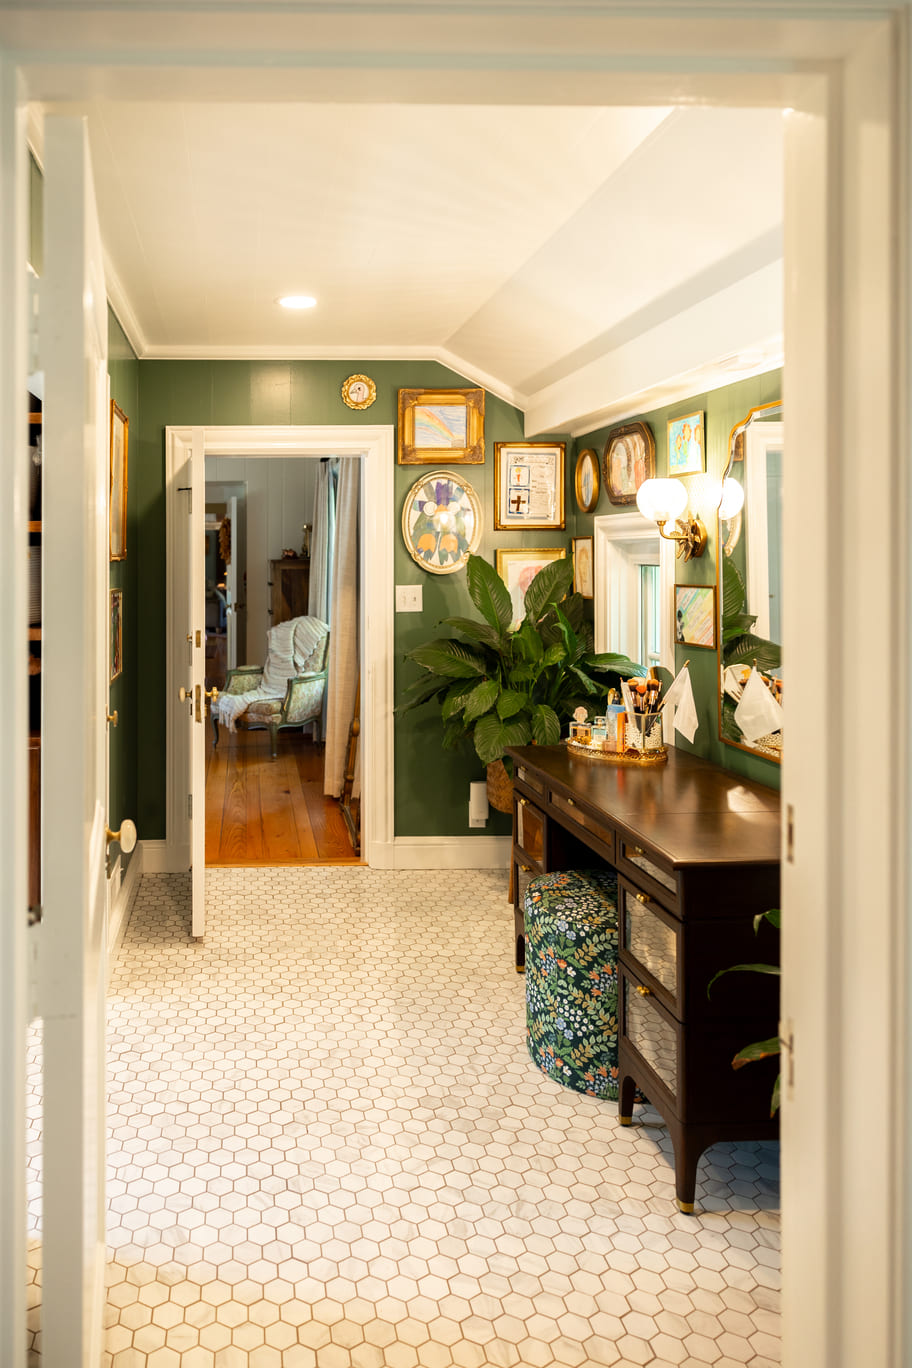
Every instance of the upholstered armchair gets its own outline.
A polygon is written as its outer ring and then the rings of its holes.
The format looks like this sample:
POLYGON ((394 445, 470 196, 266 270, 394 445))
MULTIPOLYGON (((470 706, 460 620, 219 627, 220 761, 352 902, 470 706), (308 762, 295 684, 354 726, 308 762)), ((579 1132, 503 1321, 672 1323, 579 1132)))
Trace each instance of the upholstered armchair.
POLYGON ((321 718, 326 687, 329 632, 327 624, 316 618, 301 617, 271 628, 267 635, 267 656, 264 665, 247 665, 227 671, 225 688, 212 711, 214 745, 218 745, 220 721, 233 730, 239 723, 250 729, 268 729, 271 737, 271 756, 276 759, 279 730, 313 723, 314 741, 321 738, 321 718))

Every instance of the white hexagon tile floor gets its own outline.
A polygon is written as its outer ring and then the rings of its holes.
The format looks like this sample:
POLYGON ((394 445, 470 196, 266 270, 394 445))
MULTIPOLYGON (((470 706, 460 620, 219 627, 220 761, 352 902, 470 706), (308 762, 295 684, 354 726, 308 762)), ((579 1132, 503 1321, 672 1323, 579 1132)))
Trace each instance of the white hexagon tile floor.
POLYGON ((525 1049, 523 983, 511 966, 512 920, 502 873, 380 871, 357 867, 209 871, 206 940, 189 939, 188 880, 177 876, 144 877, 111 983, 107 1366, 113 1368, 547 1368, 553 1365, 749 1365, 760 1368, 779 1363, 778 1148, 768 1145, 716 1145, 699 1165, 696 1217, 675 1211, 668 1133, 654 1122, 621 1129, 615 1105, 567 1091, 537 1072, 525 1049))

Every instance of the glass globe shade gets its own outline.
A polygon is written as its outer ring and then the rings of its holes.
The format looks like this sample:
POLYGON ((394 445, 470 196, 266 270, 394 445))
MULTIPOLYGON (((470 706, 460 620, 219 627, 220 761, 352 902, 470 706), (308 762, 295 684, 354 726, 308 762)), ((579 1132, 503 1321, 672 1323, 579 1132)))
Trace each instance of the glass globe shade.
POLYGON ((744 490, 742 485, 732 477, 726 477, 723 482, 721 499, 718 512, 719 518, 726 521, 735 517, 742 508, 744 503, 744 490))
POLYGON ((643 482, 637 493, 636 499, 639 510, 649 520, 658 523, 677 519, 684 511, 687 505, 687 492, 680 479, 666 478, 664 479, 650 479, 643 482))

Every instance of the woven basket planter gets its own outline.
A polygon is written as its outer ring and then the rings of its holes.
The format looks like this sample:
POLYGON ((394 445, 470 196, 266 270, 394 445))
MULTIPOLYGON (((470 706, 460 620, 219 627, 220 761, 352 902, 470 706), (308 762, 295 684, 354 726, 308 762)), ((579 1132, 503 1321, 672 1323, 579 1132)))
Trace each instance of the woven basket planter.
POLYGON ((503 758, 488 764, 486 769, 488 802, 495 810, 506 813, 512 813, 512 778, 507 772, 503 758))

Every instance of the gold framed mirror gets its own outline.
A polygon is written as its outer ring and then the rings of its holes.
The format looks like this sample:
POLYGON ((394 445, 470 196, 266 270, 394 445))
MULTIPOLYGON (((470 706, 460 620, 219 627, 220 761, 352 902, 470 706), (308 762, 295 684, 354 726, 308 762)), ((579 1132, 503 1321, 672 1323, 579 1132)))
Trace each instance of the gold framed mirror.
POLYGON ((779 400, 752 408, 731 430, 718 519, 717 558, 719 662, 718 710, 720 738, 724 743, 780 763, 782 754, 781 541, 783 435, 782 404, 779 400))

